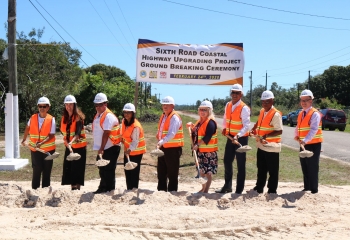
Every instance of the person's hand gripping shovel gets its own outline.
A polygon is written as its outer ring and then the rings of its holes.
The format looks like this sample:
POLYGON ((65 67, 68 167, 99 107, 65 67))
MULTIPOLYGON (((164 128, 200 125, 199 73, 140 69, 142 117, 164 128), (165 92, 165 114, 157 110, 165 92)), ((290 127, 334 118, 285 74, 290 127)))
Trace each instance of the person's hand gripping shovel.
POLYGON ((44 160, 52 160, 58 157, 59 157, 60 154, 57 152, 52 153, 54 154, 50 154, 50 153, 43 150, 39 148, 35 148, 35 150, 43 153, 47 155, 44 160))
POLYGON ((81 157, 81 155, 77 153, 74 153, 71 147, 72 142, 77 138, 74 137, 70 143, 69 142, 67 146, 70 152, 70 153, 66 158, 67 161, 79 160, 81 157))
POLYGON ((236 149, 236 152, 242 153, 252 150, 252 148, 248 145, 243 146, 236 140, 229 135, 225 135, 226 137, 232 141, 234 141, 232 142, 240 147, 236 149))
POLYGON ((164 156, 164 153, 161 149, 160 151, 158 144, 156 148, 156 149, 153 150, 149 153, 153 156, 156 157, 160 157, 164 156))
POLYGON ((196 150, 193 149, 194 145, 193 140, 191 136, 192 132, 191 133, 191 129, 192 128, 188 127, 189 135, 191 140, 193 155, 194 155, 195 163, 198 173, 198 179, 196 176, 196 178, 200 184, 206 184, 208 180, 206 177, 202 177, 200 174, 200 172, 198 160, 196 150))
POLYGON ((302 151, 299 152, 299 157, 302 158, 307 158, 313 156, 313 152, 308 150, 305 150, 304 144, 303 143, 297 135, 294 139, 294 140, 298 141, 302 150, 302 151))

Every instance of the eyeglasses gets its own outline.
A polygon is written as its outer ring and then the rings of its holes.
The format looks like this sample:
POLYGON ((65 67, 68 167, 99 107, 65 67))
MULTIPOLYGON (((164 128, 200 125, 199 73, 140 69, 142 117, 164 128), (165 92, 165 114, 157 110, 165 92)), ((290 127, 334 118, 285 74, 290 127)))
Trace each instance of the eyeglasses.
POLYGON ((44 105, 38 105, 38 108, 47 108, 47 106, 46 105, 42 106, 44 105))
POLYGON ((231 91, 231 95, 235 95, 233 94, 239 95, 242 93, 238 91, 231 91))
POLYGON ((262 99, 261 104, 268 104, 272 101, 270 100, 263 100, 262 99))
POLYGON ((132 112, 130 111, 126 112, 125 110, 123 113, 124 114, 132 114, 132 112))
POLYGON ((208 110, 209 109, 203 108, 199 108, 199 111, 207 112, 208 110))
POLYGON ((312 99, 309 99, 305 100, 300 100, 300 102, 305 103, 311 100, 312 99))
POLYGON ((96 108, 97 107, 101 107, 105 104, 103 103, 97 103, 99 104, 94 104, 96 108))

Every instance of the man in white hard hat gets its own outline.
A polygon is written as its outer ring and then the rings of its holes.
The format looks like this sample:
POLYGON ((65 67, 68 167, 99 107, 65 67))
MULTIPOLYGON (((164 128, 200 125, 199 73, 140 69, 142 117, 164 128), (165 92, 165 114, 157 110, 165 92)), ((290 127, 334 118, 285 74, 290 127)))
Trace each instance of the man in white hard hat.
POLYGON ((167 96, 161 100, 163 112, 160 118, 158 125, 158 129, 156 137, 158 141, 157 146, 164 152, 164 156, 158 158, 157 171, 158 183, 157 187, 158 191, 178 191, 178 177, 180 162, 180 157, 182 154, 182 148, 184 145, 182 122, 181 118, 178 113, 174 110, 175 104, 174 100, 171 96, 167 96))
MULTIPOLYGON (((241 84, 235 84, 230 88, 231 101, 226 104, 224 117, 222 134, 231 136, 234 140, 239 142, 243 146, 248 144, 248 139, 250 120, 250 109, 241 99, 243 95, 243 90, 241 84)), ((246 152, 235 152, 239 146, 233 140, 227 139, 224 156, 225 178, 225 182, 224 186, 220 189, 215 191, 218 193, 225 193, 232 192, 232 186, 233 166, 232 166, 235 156, 237 160, 237 179, 235 193, 240 194, 243 192, 245 182, 246 172, 246 152)))
POLYGON ((297 123, 295 130, 295 135, 294 139, 299 142, 299 144, 304 146, 306 150, 313 151, 313 156, 304 158, 300 158, 301 167, 303 172, 304 188, 302 191, 310 191, 314 194, 318 192, 318 183, 319 161, 321 150, 321 144, 323 141, 323 136, 321 126, 321 113, 316 109, 312 107, 313 100, 314 98, 313 94, 310 90, 306 89, 301 92, 300 99, 300 103, 303 110, 299 113, 297 123))
POLYGON ((22 145, 25 146, 26 144, 26 139, 29 133, 29 143, 28 145, 31 151, 31 156, 33 172, 32 183, 32 189, 36 189, 40 187, 41 174, 42 178, 41 184, 42 188, 50 186, 50 180, 51 172, 53 164, 53 160, 44 160, 48 156, 44 153, 37 150, 40 149, 51 154, 54 153, 56 148, 55 143, 55 139, 56 127, 55 118, 48 113, 51 105, 49 99, 46 97, 42 97, 38 100, 37 104, 39 112, 32 115, 28 122, 23 136, 22 145))
POLYGON ((118 119, 107 107, 108 100, 106 95, 103 93, 98 93, 95 97, 94 101, 95 108, 97 113, 94 118, 93 123, 93 150, 98 150, 96 160, 100 159, 99 155, 101 154, 103 159, 110 160, 109 164, 105 166, 99 167, 99 173, 101 180, 98 189, 93 193, 97 194, 106 192, 111 191, 115 189, 115 173, 117 160, 120 152, 120 128, 118 119))
POLYGON ((281 150, 281 135, 283 130, 282 117, 281 112, 274 107, 274 95, 271 91, 267 90, 262 93, 261 100, 262 108, 260 112, 258 120, 255 124, 251 131, 252 135, 256 136, 257 150, 257 181, 254 190, 262 194, 266 183, 267 173, 269 173, 267 188, 268 188, 268 193, 272 193, 277 194, 279 170, 279 153, 281 150), (273 147, 268 147, 267 143, 273 143, 273 147))

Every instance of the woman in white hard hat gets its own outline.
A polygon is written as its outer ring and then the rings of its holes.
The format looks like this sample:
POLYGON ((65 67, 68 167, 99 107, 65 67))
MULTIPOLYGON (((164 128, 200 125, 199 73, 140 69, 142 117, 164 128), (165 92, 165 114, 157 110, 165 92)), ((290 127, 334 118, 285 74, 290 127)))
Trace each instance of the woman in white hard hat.
POLYGON ((198 112, 200 119, 194 124, 190 122, 186 124, 188 128, 191 126, 193 143, 194 143, 193 150, 197 151, 198 161, 199 161, 200 175, 203 177, 207 177, 208 181, 202 185, 202 189, 198 192, 208 193, 208 191, 212 181, 212 175, 217 173, 218 161, 218 157, 217 153, 218 149, 217 141, 218 143, 217 132, 217 125, 214 117, 212 103, 206 100, 199 105, 198 112))
POLYGON ((26 139, 29 133, 29 147, 31 151, 31 157, 33 172, 32 185, 32 189, 36 189, 40 187, 41 174, 42 176, 42 188, 50 186, 50 179, 53 162, 53 160, 44 160, 47 156, 46 154, 36 150, 38 148, 46 152, 53 154, 56 148, 55 143, 55 137, 56 127, 55 118, 48 113, 51 105, 49 99, 46 97, 40 97, 37 104, 38 106, 39 113, 33 114, 29 120, 26 127, 21 145, 26 146, 26 139))
POLYGON ((124 145, 124 167, 128 161, 126 155, 129 155, 131 162, 137 163, 137 167, 131 170, 124 170, 125 173, 127 189, 131 190, 134 188, 138 188, 139 183, 140 165, 143 155, 146 151, 146 146, 144 136, 144 132, 142 127, 140 123, 135 117, 135 107, 132 103, 128 103, 124 105, 123 111, 122 130, 121 129, 122 137, 122 141, 124 145))
POLYGON ((84 180, 86 160, 86 147, 87 143, 86 138, 84 127, 84 122, 85 116, 81 110, 77 107, 77 103, 75 97, 71 95, 67 95, 64 100, 64 105, 63 116, 61 120, 61 124, 60 129, 63 135, 64 143, 66 147, 63 164, 62 185, 71 185, 71 190, 80 190, 80 187, 84 185, 84 180), (67 145, 70 145, 74 153, 81 155, 80 159, 76 160, 68 161, 67 156, 71 153, 67 145))

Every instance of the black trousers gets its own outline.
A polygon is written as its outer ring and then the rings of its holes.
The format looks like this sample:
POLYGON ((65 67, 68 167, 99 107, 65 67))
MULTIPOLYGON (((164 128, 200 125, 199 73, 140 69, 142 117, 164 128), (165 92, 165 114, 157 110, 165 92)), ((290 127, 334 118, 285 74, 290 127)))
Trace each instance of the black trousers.
MULTIPOLYGON (((105 166, 101 167, 97 167, 99 168, 99 173, 101 180, 98 188, 99 190, 110 191, 115 189, 115 173, 117 162, 118 157, 120 152, 120 146, 116 145, 104 150, 104 152, 102 156, 102 158, 106 160, 110 160, 109 164, 105 166)), ((97 156, 95 160, 99 160, 99 156, 97 156)))
POLYGON ((309 190, 313 193, 317 193, 318 191, 318 179, 319 167, 319 163, 321 148, 321 143, 318 143, 314 144, 307 144, 305 145, 305 149, 313 152, 314 153, 312 157, 306 158, 300 158, 300 162, 303 174, 304 185, 304 189, 309 190))
MULTIPOLYGON (((50 186, 50 180, 51 172, 53 164, 53 160, 44 160, 47 156, 47 155, 38 151, 31 151, 31 156, 33 172, 32 183, 32 189, 36 189, 40 187, 41 174, 42 176, 42 188, 44 188, 50 186)), ((54 150, 48 152, 52 154, 56 151, 54 150)))
MULTIPOLYGON (((126 180, 127 190, 131 190, 134 188, 138 188, 139 183, 140 167, 141 162, 143 155, 144 154, 138 154, 140 155, 130 156, 129 157, 131 162, 134 162, 138 164, 136 168, 131 170, 126 170, 124 169, 126 180)), ((125 155, 124 156, 124 166, 128 161, 125 155)))
POLYGON ((66 147, 63 163, 63 171, 61 185, 74 185, 78 184, 83 186, 84 184, 85 171, 86 163, 86 147, 78 148, 72 148, 74 153, 77 153, 81 155, 81 157, 79 160, 75 160, 71 161, 66 160, 67 157, 70 153, 69 149, 66 147))
POLYGON ((267 177, 267 173, 269 173, 268 183, 267 185, 268 189, 268 193, 277 193, 278 182, 279 172, 279 153, 277 152, 267 152, 262 150, 258 148, 257 153, 257 180, 255 189, 260 193, 262 193, 265 185, 267 177))
MULTIPOLYGON (((233 144, 231 140, 227 139, 224 156, 225 177, 225 181, 224 188, 228 189, 232 189, 233 166, 232 166, 235 156, 237 160, 237 173, 236 188, 235 192, 238 193, 242 193, 244 188, 246 173, 246 153, 242 153, 236 152, 237 148, 239 148, 239 146, 235 144, 233 144)), ((238 142, 243 146, 248 144, 248 137, 239 137, 238 142)))
POLYGON ((158 191, 177 191, 178 189, 178 178, 180 162, 180 157, 182 154, 182 147, 167 148, 161 147, 161 149, 164 153, 164 156, 160 157, 158 157, 157 172, 158 180, 158 185, 157 187, 158 191), (167 185, 167 180, 169 180, 169 182, 167 185))

